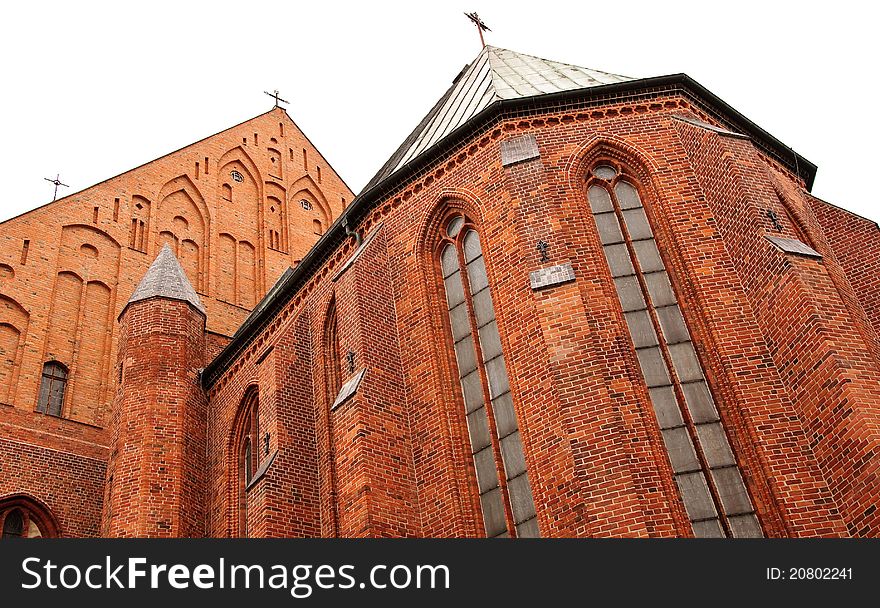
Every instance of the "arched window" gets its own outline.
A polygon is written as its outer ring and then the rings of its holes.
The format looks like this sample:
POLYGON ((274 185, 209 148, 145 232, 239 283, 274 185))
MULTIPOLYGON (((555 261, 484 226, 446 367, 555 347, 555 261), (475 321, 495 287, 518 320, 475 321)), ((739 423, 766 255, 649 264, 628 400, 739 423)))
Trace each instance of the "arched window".
POLYGON ((64 398, 68 375, 67 368, 61 364, 55 361, 51 361, 44 364, 42 373, 42 377, 37 407, 38 412, 56 416, 62 416, 64 398))
POLYGON ((57 536, 57 524, 49 512, 34 501, 26 497, 18 496, 0 501, 0 530, 2 530, 2 539, 15 538, 29 538, 52 537, 57 536))
POLYGON ((325 366, 326 374, 327 396, 331 405, 341 389, 342 383, 340 346, 338 332, 338 323, 336 311, 336 302, 334 298, 328 309, 325 325, 325 366))
POLYGON ((604 253, 613 280, 681 497, 696 537, 762 537, 762 532, 696 352, 643 205, 637 182, 620 164, 602 160, 588 176, 586 184, 589 201, 604 253))
POLYGON ((480 239, 474 224, 463 215, 453 214, 443 224, 441 241, 438 249, 440 270, 443 278, 450 326, 461 387, 472 455, 476 472, 486 536, 539 537, 536 514, 503 354, 480 239))
POLYGON ((250 390, 242 403, 237 434, 238 488, 238 533, 240 537, 249 537, 248 520, 248 486, 252 481, 257 470, 259 461, 258 420, 258 406, 259 402, 256 390, 250 390))
POLYGON ((333 406, 342 386, 342 359, 338 327, 337 306, 335 296, 333 296, 328 307, 324 327, 324 358, 326 397, 324 412, 324 422, 326 430, 329 468, 330 503, 332 518, 332 536, 338 536, 339 531, 338 484, 336 450, 336 439, 334 427, 334 415, 332 411, 333 406))

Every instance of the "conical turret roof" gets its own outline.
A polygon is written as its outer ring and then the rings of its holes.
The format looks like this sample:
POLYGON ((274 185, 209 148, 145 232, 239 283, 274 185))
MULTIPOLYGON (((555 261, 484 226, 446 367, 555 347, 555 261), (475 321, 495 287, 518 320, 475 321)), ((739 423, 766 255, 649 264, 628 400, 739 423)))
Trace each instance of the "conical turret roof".
POLYGON ((196 292, 175 255, 166 243, 148 270, 135 290, 128 303, 129 304, 155 297, 159 297, 187 302, 204 314, 205 310, 196 292))

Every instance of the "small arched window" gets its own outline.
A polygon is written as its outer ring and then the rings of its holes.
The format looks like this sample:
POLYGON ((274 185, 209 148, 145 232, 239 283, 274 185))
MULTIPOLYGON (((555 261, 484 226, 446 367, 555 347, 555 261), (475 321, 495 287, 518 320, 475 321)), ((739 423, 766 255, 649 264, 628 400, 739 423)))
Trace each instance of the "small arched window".
POLYGON ((257 391, 252 389, 242 402, 237 438, 238 482, 238 514, 239 525, 238 533, 240 537, 249 537, 248 520, 248 486, 253 480, 259 462, 258 435, 258 407, 259 401, 257 391))
POLYGON ((313 229, 314 233, 318 235, 322 235, 323 233, 323 226, 320 220, 316 219, 314 219, 312 223, 313 223, 313 229))
POLYGON ((42 377, 37 407, 38 412, 56 416, 62 416, 64 398, 68 376, 68 372, 66 367, 56 361, 51 361, 44 364, 42 373, 42 377))
POLYGON ((45 508, 26 497, 19 496, 0 501, 0 530, 2 530, 2 539, 15 538, 29 538, 52 537, 57 536, 57 524, 52 516, 45 508))
POLYGON ((440 242, 438 247, 439 269, 443 281, 451 335, 463 398, 469 438, 486 535, 490 537, 539 537, 536 513, 511 392, 480 239, 476 227, 466 216, 457 213, 448 216, 442 224, 440 242))

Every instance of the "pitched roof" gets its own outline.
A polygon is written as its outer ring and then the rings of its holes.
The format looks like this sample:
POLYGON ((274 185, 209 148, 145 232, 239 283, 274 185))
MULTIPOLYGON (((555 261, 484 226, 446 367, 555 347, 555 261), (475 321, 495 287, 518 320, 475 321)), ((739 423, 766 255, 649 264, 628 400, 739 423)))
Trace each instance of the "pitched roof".
POLYGON ((633 78, 548 60, 501 48, 486 46, 472 63, 466 66, 443 96, 367 186, 365 190, 387 177, 448 136, 494 103, 504 100, 518 99, 629 81, 633 78))
POLYGON ((542 108, 553 108, 564 99, 588 99, 595 96, 623 96, 628 99, 633 95, 674 92, 688 96, 721 122, 750 137, 757 146, 790 170, 803 177, 808 191, 812 188, 817 167, 747 118, 687 75, 679 74, 638 79, 581 68, 492 47, 486 47, 474 63, 465 67, 450 88, 370 182, 355 198, 296 267, 283 275, 276 285, 244 322, 224 349, 205 369, 201 377, 203 387, 210 388, 283 307, 302 289, 333 253, 349 237, 348 224, 356 224, 380 203, 391 186, 409 179, 423 167, 430 165, 433 157, 444 153, 446 146, 455 146, 458 138, 469 138, 468 126, 479 126, 506 112, 538 111, 542 108), (489 70, 494 63, 496 67, 490 72, 492 92, 479 98, 483 104, 471 108, 466 119, 463 113, 426 147, 419 145, 434 124, 460 103, 453 102, 456 98, 467 99, 463 92, 477 90, 465 77, 479 72, 478 68, 489 70), (496 68, 503 62, 498 57, 508 57, 513 65, 510 74, 496 68), (548 93, 539 92, 550 86, 557 87, 548 93), (500 97, 499 90, 513 97, 500 97), (535 66, 546 66, 546 70, 538 70, 535 66), (506 89, 495 82, 507 83, 506 89), (558 72, 559 76, 551 78, 547 76, 558 72), (417 146, 420 151, 409 154, 417 146), (520 59, 525 66, 512 58, 520 59))
POLYGON ((205 310, 198 295, 189 280, 175 255, 167 244, 166 244, 148 270, 130 298, 128 304, 154 297, 159 297, 187 302, 204 314, 205 310))

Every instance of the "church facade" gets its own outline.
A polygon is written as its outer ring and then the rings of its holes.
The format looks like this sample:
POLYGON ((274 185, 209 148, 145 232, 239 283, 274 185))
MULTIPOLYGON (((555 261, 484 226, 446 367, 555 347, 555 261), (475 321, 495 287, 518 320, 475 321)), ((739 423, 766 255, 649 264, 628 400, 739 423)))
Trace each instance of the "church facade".
POLYGON ((151 163, 0 225, 0 522, 5 536, 518 537, 860 537, 880 535, 880 231, 877 224, 810 195, 816 167, 685 75, 632 79, 486 46, 356 198, 283 110, 276 109, 151 163))

